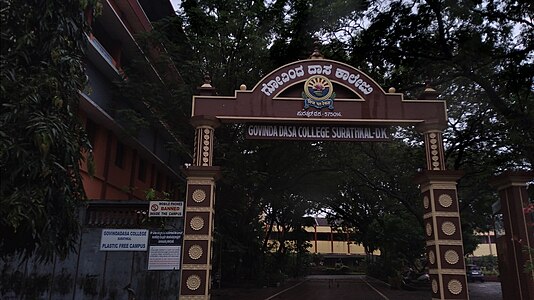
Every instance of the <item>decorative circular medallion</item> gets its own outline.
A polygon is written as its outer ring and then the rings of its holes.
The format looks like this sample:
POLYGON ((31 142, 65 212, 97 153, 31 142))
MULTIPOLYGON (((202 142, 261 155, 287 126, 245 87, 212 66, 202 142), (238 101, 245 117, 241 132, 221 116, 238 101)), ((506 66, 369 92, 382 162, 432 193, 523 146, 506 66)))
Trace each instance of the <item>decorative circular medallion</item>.
POLYGON ((206 140, 206 141, 203 142, 204 145, 207 146, 211 143, 210 142, 206 140))
POLYGON ((459 262, 459 256, 457 252, 453 250, 447 250, 445 253, 445 259, 449 264, 453 265, 459 262))
POLYGON ((443 222, 441 228, 444 234, 451 236, 452 235, 456 232, 456 228, 454 224, 455 223, 453 223, 449 221, 445 221, 447 222, 443 222))
POLYGON ((205 157, 203 157, 202 160, 205 164, 206 163, 209 161, 209 158, 205 157))
POLYGON ((206 128, 205 130, 204 128, 204 134, 209 134, 210 132, 210 130, 206 128))
POLYGON ((457 295, 461 293, 463 288, 462 284, 459 280, 453 279, 454 280, 450 280, 448 284, 448 288, 451 293, 455 295, 457 295))
POLYGON ((432 145, 429 147, 433 150, 437 149, 439 147, 436 145, 432 145))
POLYGON ((427 236, 431 236, 432 234, 432 227, 430 223, 427 223, 426 226, 426 232, 427 236))
POLYGON ((200 189, 196 189, 192 194, 192 198, 195 202, 199 203, 203 202, 206 198, 206 192, 200 189))
POLYGON ((204 146, 203 149, 203 151, 209 151, 209 147, 208 146, 204 146))
POLYGON ((192 275, 188 277, 186 281, 186 284, 189 289, 193 291, 198 289, 200 287, 201 283, 201 278, 197 275, 192 275))
POLYGON ((436 136, 436 133, 430 133, 429 137, 430 135, 430 139, 431 137, 432 139, 436 138, 437 134, 436 136))
POLYGON ((436 259, 434 252, 435 251, 430 250, 428 254, 428 256, 429 262, 433 265, 435 262, 435 257, 436 259))
POLYGON ((438 292, 438 284, 436 280, 434 278, 432 281, 432 290, 434 294, 437 294, 438 292))
POLYGON ((314 75, 309 78, 305 83, 304 91, 306 96, 311 99, 316 100, 325 100, 331 98, 333 93, 333 89, 332 84, 329 79, 324 76, 320 75, 314 75))
POLYGON ((196 216, 192 218, 190 222, 190 226, 192 229, 196 231, 201 230, 204 226, 204 219, 198 216, 196 216))
POLYGON ((439 166, 439 162, 435 161, 431 164, 435 167, 438 167, 439 166))
POLYGON ((189 257, 194 260, 195 260, 199 259, 202 255, 203 254, 203 250, 201 246, 199 245, 195 245, 191 246, 188 252, 189 257))
POLYGON ((430 139, 430 143, 432 144, 436 144, 437 142, 438 141, 434 138, 432 139, 430 139))
POLYGON ((209 156, 209 152, 204 152, 201 154, 205 157, 208 157, 209 156))
POLYGON ((432 156, 432 160, 434 161, 438 161, 439 159, 439 157, 437 156, 432 156))
POLYGON ((431 150, 431 154, 435 156, 438 155, 438 151, 436 150, 431 150))
POLYGON ((451 206, 453 202, 452 197, 450 195, 446 194, 443 194, 439 196, 438 200, 441 206, 447 208, 451 206))
POLYGON ((425 209, 428 209, 430 204, 429 201, 429 199, 426 195, 423 199, 423 204, 425 209))

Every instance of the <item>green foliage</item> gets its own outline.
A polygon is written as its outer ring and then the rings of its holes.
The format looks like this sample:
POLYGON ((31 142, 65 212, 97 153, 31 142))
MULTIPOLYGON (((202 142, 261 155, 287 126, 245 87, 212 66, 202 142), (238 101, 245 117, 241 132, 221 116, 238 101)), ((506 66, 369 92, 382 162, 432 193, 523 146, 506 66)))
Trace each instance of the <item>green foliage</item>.
POLYGON ((411 182, 416 171, 408 172, 404 170, 415 170, 423 164, 422 157, 419 147, 411 147, 399 141, 388 144, 360 144, 356 145, 342 144, 332 144, 327 146, 330 163, 337 166, 341 174, 333 177, 338 183, 338 191, 328 196, 324 202, 331 219, 337 222, 342 229, 351 231, 356 242, 362 243, 367 252, 371 253, 379 248, 384 256, 395 256, 402 260, 410 262, 422 255, 424 248, 424 238, 422 234, 422 208, 419 199, 419 192, 411 182))
POLYGON ((196 62, 198 72, 211 75, 213 84, 221 94, 231 94, 243 83, 253 85, 272 68, 267 59, 268 55, 269 34, 273 22, 270 18, 266 5, 263 1, 238 0, 224 1, 211 0, 207 1, 185 0, 182 5, 181 17, 189 44, 191 46, 190 59, 196 62))
POLYGON ((534 249, 526 246, 525 245, 523 251, 530 259, 527 260, 524 266, 524 272, 530 275, 531 278, 534 277, 534 262, 532 259, 532 258, 534 255, 534 249))
MULTIPOLYGON (((379 6, 379 1, 372 1, 373 10, 368 11, 369 23, 352 41, 351 64, 384 78, 384 84, 397 87, 397 91, 416 96, 427 81, 431 81, 449 103, 451 127, 460 125, 461 136, 453 134, 446 137, 452 142, 458 138, 461 148, 454 148, 448 155, 462 159, 463 149, 467 151, 480 147, 486 153, 500 154, 511 151, 518 156, 513 161, 516 165, 531 166, 534 161, 534 126, 534 95, 532 88, 534 73, 532 54, 534 47, 534 25, 528 17, 534 10, 531 1, 490 1, 485 5, 470 1, 455 3, 436 1, 398 1, 379 6), (477 130, 488 134, 480 134, 477 130)), ((460 165, 454 162, 455 168, 460 165)))
MULTIPOLYGON (((192 159, 192 153, 194 136, 189 123, 191 108, 191 97, 200 78, 192 60, 184 54, 190 51, 184 41, 183 32, 181 28, 181 21, 177 16, 166 18, 153 23, 154 30, 136 35, 137 44, 148 54, 149 61, 144 56, 133 59, 124 67, 127 78, 116 83, 115 95, 117 100, 114 104, 114 109, 117 119, 126 130, 125 134, 137 138, 142 129, 152 128, 161 131, 165 135, 170 134, 169 142, 165 147, 178 158, 181 164, 188 162, 192 159), (150 77, 153 72, 152 68, 156 68, 159 77, 150 77), (180 74, 177 70, 176 66, 180 66, 180 74)), ((182 190, 185 185, 185 181, 179 183, 182 190)))
POLYGON ((83 89, 86 79, 83 66, 84 33, 86 29, 83 11, 95 1, 9 1, 2 1, 0 10, 1 28, 1 44, 0 87, 2 102, 0 117, 0 172, 2 176, 0 187, 0 255, 23 254, 26 258, 35 253, 41 260, 48 260, 55 254, 64 257, 74 248, 79 229, 77 211, 85 196, 79 170, 85 155, 90 155, 90 147, 82 126, 77 119, 79 95, 78 91, 83 89))
MULTIPOLYGON (((230 94, 242 82, 256 82, 261 75, 284 63, 308 57, 312 49, 313 35, 318 36, 325 44, 322 50, 328 58, 344 61, 367 72, 385 86, 393 86, 414 99, 429 78, 449 102, 450 129, 445 132, 448 168, 466 170, 459 186, 466 250, 475 249, 476 241, 470 238, 474 229, 486 229, 491 222, 491 204, 497 198, 486 182, 498 170, 519 166, 528 167, 533 160, 525 150, 531 147, 531 126, 518 126, 532 119, 532 96, 527 82, 532 82, 527 51, 532 43, 529 23, 520 10, 506 4, 483 8, 470 1, 454 6, 439 2, 373 1, 360 2, 289 0, 265 4, 246 1, 184 1, 181 13, 186 35, 202 70, 213 75, 213 84, 221 94, 230 94), (508 43, 512 34, 513 18, 517 19, 524 36, 517 44, 508 43), (503 80, 506 76, 514 77, 512 81, 503 80), (271 44, 267 43, 266 36, 273 39, 271 44), (514 59, 519 65, 509 66, 514 59)), ((241 139, 243 126, 235 125, 217 129, 216 164, 226 167, 220 197, 234 203, 232 217, 217 217, 221 236, 246 234, 235 221, 236 212, 240 212, 239 221, 257 222, 255 214, 263 210, 268 233, 272 225, 287 229, 298 229, 299 216, 316 208, 309 200, 318 200, 329 208, 332 220, 342 219, 341 230, 347 230, 370 251, 381 248, 385 256, 394 257, 400 252, 403 261, 386 263, 402 265, 418 259, 424 250, 420 193, 411 181, 415 173, 424 167, 422 143, 418 134, 408 129, 398 131, 399 141, 389 145, 365 145, 321 143, 294 145, 290 143, 254 143, 241 139), (230 187, 232 191, 225 196, 224 190, 230 187)), ((282 237, 279 250, 284 253, 285 241, 282 237)), ((526 3, 520 2, 522 9, 531 9, 526 3)), ((269 250, 265 239, 261 251, 269 250)), ((227 214, 222 207, 218 214, 227 214)), ((235 243, 245 244, 234 238, 235 243)))
MULTIPOLYGON (((472 231, 489 229, 491 222, 491 203, 498 199, 486 182, 497 172, 511 168, 531 168, 534 161, 533 124, 534 117, 532 51, 534 47, 533 26, 527 15, 534 10, 529 1, 489 1, 484 7, 477 2, 409 1, 327 1, 289 0, 265 2, 240 0, 224 1, 205 1, 185 0, 179 15, 157 23, 147 43, 162 42, 168 51, 168 57, 178 65, 188 87, 172 89, 170 97, 157 85, 144 84, 133 71, 124 97, 140 100, 171 125, 176 136, 186 143, 193 140, 188 123, 190 96, 206 72, 211 75, 213 85, 221 95, 231 95, 241 83, 252 85, 271 70, 288 62, 309 57, 314 35, 324 43, 322 51, 327 58, 343 61, 368 73, 384 87, 394 86, 408 98, 416 98, 429 80, 448 103, 449 127, 444 133, 447 168, 466 171, 458 186, 466 253, 477 246, 472 231)), ((265 276, 282 277, 293 249, 301 254, 306 240, 296 245, 281 234, 277 252, 271 253, 267 236, 275 225, 287 232, 299 232, 305 224, 302 216, 326 206, 332 220, 341 220, 340 229, 351 233, 370 252, 379 248, 383 256, 377 270, 392 275, 406 264, 416 264, 424 250, 420 192, 412 183, 413 175, 425 166, 421 138, 412 128, 397 129, 397 140, 389 144, 360 144, 268 142, 247 141, 243 137, 244 125, 224 125, 216 131, 215 164, 223 167, 224 175, 218 189, 214 269, 223 272, 222 280, 236 281, 265 276)), ((190 156, 191 145, 183 144, 179 153, 190 156)))

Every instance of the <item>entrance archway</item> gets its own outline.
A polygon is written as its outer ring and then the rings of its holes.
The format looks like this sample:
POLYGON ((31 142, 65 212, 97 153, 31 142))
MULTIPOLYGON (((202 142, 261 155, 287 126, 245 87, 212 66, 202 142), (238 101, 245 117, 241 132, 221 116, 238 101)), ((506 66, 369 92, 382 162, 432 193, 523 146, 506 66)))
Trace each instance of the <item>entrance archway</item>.
POLYGON ((426 168, 416 180, 422 190, 427 254, 433 299, 468 299, 467 283, 463 258, 464 254, 456 188, 456 183, 461 173, 445 170, 442 134, 447 124, 445 101, 436 99, 437 93, 428 87, 419 99, 407 100, 393 89, 386 92, 368 75, 348 65, 335 61, 324 59, 319 55, 313 55, 310 59, 290 63, 275 70, 266 76, 249 91, 244 85, 232 96, 215 96, 215 90, 208 81, 200 88, 200 95, 193 97, 192 123, 195 128, 195 145, 193 163, 186 171, 187 183, 180 299, 210 299, 211 250, 214 214, 215 183, 219 175, 219 168, 213 165, 213 141, 215 129, 222 123, 247 123, 248 138, 273 139, 374 141, 388 139, 385 127, 395 125, 414 126, 425 138, 426 168))

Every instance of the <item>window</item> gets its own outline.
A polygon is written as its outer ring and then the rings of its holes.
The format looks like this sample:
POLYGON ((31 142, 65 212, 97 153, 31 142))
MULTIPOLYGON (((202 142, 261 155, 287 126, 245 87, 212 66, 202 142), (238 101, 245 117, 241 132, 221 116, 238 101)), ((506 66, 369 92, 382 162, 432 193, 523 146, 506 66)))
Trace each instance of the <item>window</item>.
POLYGON ((172 194, 172 189, 173 183, 172 185, 171 178, 168 176, 166 176, 166 178, 165 191, 172 194))
POLYGON ((160 172, 157 172, 156 177, 156 181, 155 188, 157 191, 161 191, 162 189, 162 176, 160 172))
POLYGON ((123 146, 125 145, 120 142, 117 142, 116 149, 115 161, 115 165, 118 167, 123 168, 124 164, 125 147, 123 146))
POLYGON ((488 243, 487 238, 485 235, 477 235, 479 236, 475 236, 475 238, 479 244, 486 244, 488 243))
POLYGON ((110 34, 107 32, 106 27, 97 21, 93 23, 92 28, 92 33, 96 39, 92 39, 93 44, 98 50, 108 63, 115 66, 115 67, 120 68, 121 64, 121 54, 122 50, 119 41, 112 38, 110 34))
POLYGON ((97 131, 98 129, 98 125, 90 119, 87 119, 86 123, 85 128, 87 135, 88 139, 90 143, 94 150, 95 144, 97 131))
POLYGON ((320 241, 330 241, 331 239, 331 234, 329 233, 317 233, 317 240, 320 241))
POLYGON ((143 159, 139 159, 138 177, 138 179, 144 182, 146 179, 146 161, 143 159))

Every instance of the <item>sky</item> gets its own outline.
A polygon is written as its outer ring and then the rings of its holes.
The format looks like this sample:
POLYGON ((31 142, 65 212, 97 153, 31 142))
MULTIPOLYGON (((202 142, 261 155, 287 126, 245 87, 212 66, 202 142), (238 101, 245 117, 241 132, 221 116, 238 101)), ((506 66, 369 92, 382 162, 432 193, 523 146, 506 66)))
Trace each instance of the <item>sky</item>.
POLYGON ((176 12, 179 8, 181 3, 181 0, 170 0, 171 4, 173 7, 176 12))

